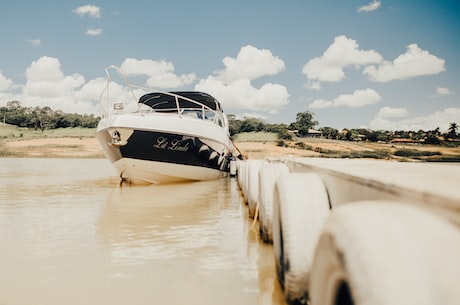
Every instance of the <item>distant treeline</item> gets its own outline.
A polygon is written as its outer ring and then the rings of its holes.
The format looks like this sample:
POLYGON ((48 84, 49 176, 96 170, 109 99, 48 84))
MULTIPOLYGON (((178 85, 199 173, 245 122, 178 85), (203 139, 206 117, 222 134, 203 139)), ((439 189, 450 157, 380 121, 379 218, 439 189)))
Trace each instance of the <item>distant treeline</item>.
POLYGON ((230 134, 233 135, 244 132, 261 132, 261 131, 278 133, 280 140, 292 140, 293 136, 306 137, 318 137, 337 140, 356 141, 385 142, 395 142, 399 141, 407 143, 422 144, 432 144, 436 145, 440 144, 455 145, 459 145, 458 134, 458 125, 452 122, 447 132, 441 132, 439 127, 433 130, 403 131, 405 130, 396 131, 374 130, 362 128, 356 129, 344 129, 340 130, 330 127, 323 127, 315 129, 319 123, 313 119, 313 112, 305 111, 297 114, 296 121, 289 124, 271 124, 261 119, 255 118, 245 118, 242 120, 238 119, 233 115, 229 115, 230 134), (315 130, 320 132, 313 132, 315 130))
POLYGON ((19 101, 8 101, 6 107, 0 107, 1 122, 22 127, 45 130, 46 129, 65 128, 69 127, 96 128, 100 118, 96 117, 92 114, 88 115, 74 114, 65 113, 60 110, 54 110, 47 106, 41 107, 37 106, 33 107, 23 107, 19 101))
MULTIPOLYGON (((303 137, 320 137, 330 139, 354 141, 388 142, 399 140, 416 143, 431 144, 438 144, 453 143, 458 144, 458 125, 452 122, 447 132, 441 132, 439 128, 427 131, 422 130, 414 131, 389 131, 379 130, 377 131, 363 128, 357 129, 344 129, 340 130, 330 127, 325 127, 317 128, 315 133, 311 133, 319 123, 314 118, 314 113, 308 111, 297 113, 295 122, 288 124, 272 124, 257 118, 249 118, 239 119, 234 115, 228 115, 229 123, 230 135, 233 136, 239 133, 248 132, 268 132, 277 133, 280 140, 292 140, 294 136, 303 137)), ((6 107, 0 107, 0 120, 5 123, 17 126, 44 130, 49 129, 73 127, 90 128, 95 128, 100 120, 100 117, 96 117, 92 114, 88 115, 74 114, 65 113, 60 110, 54 110, 47 106, 23 107, 19 101, 8 101, 6 107)))

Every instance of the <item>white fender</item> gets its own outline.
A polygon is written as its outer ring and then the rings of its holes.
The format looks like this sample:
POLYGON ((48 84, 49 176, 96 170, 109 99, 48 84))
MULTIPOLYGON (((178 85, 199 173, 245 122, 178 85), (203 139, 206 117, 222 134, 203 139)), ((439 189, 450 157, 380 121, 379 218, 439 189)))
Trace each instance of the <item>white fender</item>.
POLYGON ((326 223, 317 247, 311 276, 310 289, 311 304, 316 305, 348 304, 417 305, 439 304, 448 305, 460 304, 460 229, 434 213, 414 205, 383 201, 367 201, 347 204, 335 208, 326 223))
POLYGON ((238 171, 237 169, 238 174, 237 177, 238 185, 242 191, 243 185, 243 181, 244 171, 244 167, 246 163, 246 161, 237 160, 239 161, 237 161, 238 171))
POLYGON ((241 164, 241 172, 239 176, 241 180, 241 190, 244 198, 244 202, 247 203, 248 189, 247 177, 248 171, 248 166, 250 161, 242 161, 241 164))
POLYGON ((260 236, 263 242, 272 244, 273 240, 272 220, 273 218, 273 198, 276 178, 280 175, 289 173, 289 169, 284 163, 274 162, 265 162, 262 166, 259 172, 259 226, 260 236))
POLYGON ((264 161, 262 160, 251 160, 248 167, 248 203, 249 217, 254 218, 259 196, 259 171, 264 161))
POLYGON ((315 248, 324 222, 328 216, 330 209, 328 195, 324 184, 318 175, 311 173, 291 173, 278 176, 275 185, 273 223, 273 242, 278 280, 284 289, 285 298, 289 303, 306 301, 308 281, 315 248))

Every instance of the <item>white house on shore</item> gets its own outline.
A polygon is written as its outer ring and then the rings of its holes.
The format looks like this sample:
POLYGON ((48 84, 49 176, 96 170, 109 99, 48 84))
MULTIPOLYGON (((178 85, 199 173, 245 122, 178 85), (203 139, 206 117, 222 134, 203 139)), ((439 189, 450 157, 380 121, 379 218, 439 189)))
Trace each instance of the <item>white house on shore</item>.
POLYGON ((323 135, 324 134, 320 131, 313 129, 309 129, 307 134, 301 135, 299 135, 298 130, 292 130, 291 132, 295 135, 299 137, 310 138, 321 138, 323 135))

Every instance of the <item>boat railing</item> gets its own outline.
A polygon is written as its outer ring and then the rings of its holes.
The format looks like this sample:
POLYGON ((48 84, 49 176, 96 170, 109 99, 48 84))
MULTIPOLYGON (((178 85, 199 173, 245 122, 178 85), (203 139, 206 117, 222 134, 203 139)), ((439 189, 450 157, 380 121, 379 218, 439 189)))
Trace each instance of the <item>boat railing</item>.
POLYGON ((167 108, 159 109, 151 108, 147 110, 143 110, 142 113, 146 114, 147 113, 159 113, 179 115, 181 117, 200 119, 213 122, 222 127, 226 124, 225 123, 222 113, 206 106, 206 105, 201 104, 201 108, 191 107, 182 107, 180 106, 172 108, 167 108))
POLYGON ((100 106, 100 110, 102 118, 108 117, 112 114, 117 114, 123 112, 123 103, 117 102, 111 102, 110 97, 110 86, 112 81, 110 70, 116 70, 123 78, 134 102, 137 103, 137 110, 135 111, 143 115, 154 113, 168 113, 176 115, 183 116, 210 121, 222 127, 227 126, 227 120, 222 112, 211 108, 208 106, 200 102, 175 93, 163 91, 136 85, 130 83, 125 73, 118 67, 111 65, 105 69, 107 82, 99 98, 100 106), (175 101, 175 107, 165 108, 158 108, 154 107, 163 104, 162 102, 152 105, 147 105, 142 103, 138 103, 139 99, 136 95, 136 91, 144 93, 154 91, 160 94, 168 95, 174 97, 175 101), (180 99, 196 105, 196 107, 185 107, 181 106, 180 99), (113 106, 114 112, 109 111, 113 106))

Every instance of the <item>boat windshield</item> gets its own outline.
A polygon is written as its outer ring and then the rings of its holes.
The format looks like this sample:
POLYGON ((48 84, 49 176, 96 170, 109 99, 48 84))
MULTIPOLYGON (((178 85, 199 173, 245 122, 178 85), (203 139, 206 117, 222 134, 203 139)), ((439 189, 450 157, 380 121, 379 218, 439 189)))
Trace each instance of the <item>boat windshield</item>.
POLYGON ((173 113, 190 117, 212 121, 221 126, 225 126, 222 110, 219 103, 215 98, 208 94, 200 92, 154 92, 143 95, 139 100, 140 109, 144 112, 146 112, 146 106, 148 106, 148 112, 173 113))
POLYGON ((144 104, 149 106, 153 109, 157 111, 165 111, 173 109, 177 111, 177 108, 184 109, 200 109, 205 108, 211 110, 218 111, 222 111, 219 102, 213 97, 208 94, 200 92, 154 92, 152 93, 148 93, 142 96, 139 100, 139 104, 144 104))

